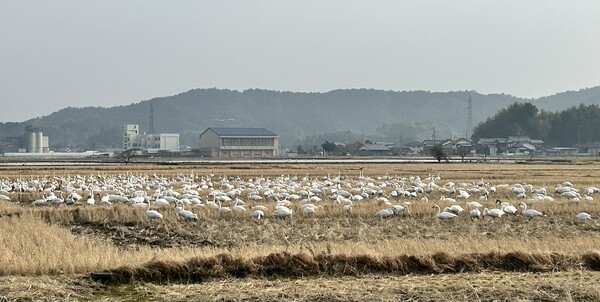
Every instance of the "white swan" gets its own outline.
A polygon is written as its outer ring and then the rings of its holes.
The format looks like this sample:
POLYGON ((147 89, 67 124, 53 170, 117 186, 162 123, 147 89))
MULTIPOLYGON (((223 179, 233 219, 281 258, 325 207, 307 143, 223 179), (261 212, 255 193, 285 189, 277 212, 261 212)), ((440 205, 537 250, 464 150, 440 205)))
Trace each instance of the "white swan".
POLYGON ((292 210, 284 206, 280 206, 273 212, 273 216, 277 218, 282 218, 291 217, 293 212, 292 210))
POLYGON ((44 192, 43 197, 32 202, 32 205, 35 206, 39 206, 46 205, 47 203, 46 197, 44 192))
POLYGON ((452 202, 452 203, 456 202, 456 200, 452 198, 448 198, 443 195, 440 198, 441 201, 452 202))
POLYGON ((91 190, 88 196, 88 199, 86 201, 87 204, 94 205, 95 203, 94 195, 93 190, 91 190))
POLYGON ((315 213, 316 211, 316 207, 313 207, 309 206, 307 207, 303 207, 303 213, 307 215, 311 215, 315 213))
POLYGON ((473 202, 466 202, 466 206, 470 208, 482 208, 483 206, 482 204, 476 201, 471 201, 473 202))
POLYGON ((459 205, 456 204, 449 207, 446 207, 444 210, 444 212, 450 212, 458 215, 459 214, 464 211, 464 208, 463 208, 459 205))
POLYGON ((398 214, 405 211, 408 213, 410 213, 410 210, 408 204, 404 204, 406 205, 391 205, 391 206, 387 208, 391 210, 395 213, 393 214, 398 214))
POLYGON ((452 213, 446 212, 441 212, 440 206, 436 204, 431 208, 436 208, 437 210, 436 217, 441 220, 451 220, 459 216, 457 215, 452 213))
POLYGON ((500 199, 496 200, 496 204, 498 204, 500 209, 507 214, 516 214, 517 212, 517 208, 507 202, 502 202, 500 199))
POLYGON ((541 212, 533 209, 527 209, 527 207, 526 203, 522 202, 518 205, 521 207, 523 207, 522 214, 524 216, 530 219, 531 219, 538 216, 543 216, 545 215, 541 212))
POLYGON ((258 209, 256 210, 254 210, 251 215, 252 218, 259 219, 259 220, 264 217, 264 212, 262 210, 258 209))
POLYGON ((495 219, 496 218, 500 218, 506 213, 500 209, 493 209, 489 210, 488 208, 485 208, 483 212, 484 217, 485 216, 489 216, 495 219))
POLYGON ((156 206, 166 206, 170 205, 170 202, 166 199, 161 197, 157 197, 154 202, 156 206))
POLYGON ((381 218, 386 218, 390 217, 394 215, 394 211, 392 209, 388 208, 380 210, 377 212, 376 212, 374 216, 381 218))
POLYGON ((175 207, 175 210, 178 215, 186 219, 197 220, 199 220, 198 219, 197 215, 190 211, 184 209, 183 206, 183 205, 175 207))
POLYGON ((591 215, 585 212, 581 212, 576 215, 576 218, 581 221, 585 221, 586 220, 591 219, 591 215))
POLYGON ((148 218, 151 219, 162 219, 163 217, 163 215, 157 211, 155 210, 150 210, 151 204, 151 203, 149 200, 147 209, 145 213, 148 218))
POLYGON ((232 209, 236 212, 245 212, 247 211, 245 207, 244 206, 244 202, 237 198, 235 200, 234 198, 232 209))
POLYGON ((224 214, 230 213, 232 210, 231 208, 227 206, 225 207, 222 206, 221 201, 217 200, 217 202, 219 206, 219 213, 224 214))
POLYGON ((476 219, 480 219, 482 215, 481 210, 480 212, 479 208, 475 207, 476 208, 471 209, 469 213, 469 215, 471 219, 472 220, 476 219))
POLYGON ((59 197, 54 196, 47 200, 47 202, 51 204, 58 205, 64 203, 63 192, 61 192, 59 197))

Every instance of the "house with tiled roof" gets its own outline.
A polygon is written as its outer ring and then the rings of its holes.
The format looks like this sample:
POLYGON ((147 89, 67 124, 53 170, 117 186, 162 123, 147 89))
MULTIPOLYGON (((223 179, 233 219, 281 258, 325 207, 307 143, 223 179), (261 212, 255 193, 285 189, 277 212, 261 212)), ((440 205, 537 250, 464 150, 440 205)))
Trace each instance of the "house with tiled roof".
POLYGON ((524 154, 532 154, 535 152, 541 152, 544 147, 544 141, 540 139, 533 139, 528 136, 510 136, 506 138, 480 138, 477 143, 478 150, 489 150, 489 155, 495 156, 505 152, 507 153, 524 154))
POLYGON ((358 151, 359 155, 368 156, 384 156, 391 155, 391 149, 385 145, 381 144, 365 144, 361 147, 360 147, 358 151))
POLYGON ((449 140, 447 141, 442 144, 442 148, 447 155, 461 154, 465 154, 470 153, 473 149, 472 142, 465 138, 457 138, 459 139, 449 140))

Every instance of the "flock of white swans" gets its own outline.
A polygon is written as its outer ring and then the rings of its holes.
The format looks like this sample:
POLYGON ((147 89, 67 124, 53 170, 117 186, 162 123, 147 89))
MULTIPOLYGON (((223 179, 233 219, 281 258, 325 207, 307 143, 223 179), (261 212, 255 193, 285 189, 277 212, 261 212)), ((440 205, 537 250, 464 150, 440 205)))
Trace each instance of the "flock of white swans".
MULTIPOLYGON (((440 196, 438 200, 451 205, 443 209, 435 203, 432 207, 436 209, 435 216, 440 220, 452 220, 462 215, 468 215, 472 220, 481 219, 485 217, 500 218, 505 215, 521 215, 530 219, 545 216, 542 212, 530 208, 526 205, 542 201, 552 202, 556 198, 574 201, 593 201, 593 195, 600 193, 600 189, 594 186, 578 189, 569 181, 556 185, 551 191, 545 187, 535 187, 529 184, 501 184, 491 185, 483 180, 472 182, 443 182, 439 175, 422 178, 418 176, 403 177, 391 176, 367 177, 361 172, 357 177, 343 176, 305 177, 291 176, 242 178, 209 175, 177 174, 170 177, 154 175, 137 175, 131 174, 71 176, 45 176, 0 180, 0 202, 16 201, 34 206, 66 205, 107 206, 117 203, 125 204, 135 207, 145 208, 145 215, 150 219, 162 219, 161 211, 174 210, 179 217, 186 219, 198 219, 195 209, 209 209, 222 213, 246 213, 254 219, 261 219, 269 215, 276 218, 291 217, 296 210, 305 215, 314 215, 326 203, 338 204, 341 213, 351 213, 353 208, 373 199, 384 208, 374 213, 375 217, 386 218, 403 213, 410 213, 411 203, 429 203, 433 196, 440 196), (517 206, 500 200, 499 195, 518 201, 517 206), (23 196, 39 196, 33 200, 12 200, 23 196), (246 202, 254 205, 247 210, 246 202)), ((576 219, 583 221, 593 218, 589 213, 582 212, 576 215, 576 219)))

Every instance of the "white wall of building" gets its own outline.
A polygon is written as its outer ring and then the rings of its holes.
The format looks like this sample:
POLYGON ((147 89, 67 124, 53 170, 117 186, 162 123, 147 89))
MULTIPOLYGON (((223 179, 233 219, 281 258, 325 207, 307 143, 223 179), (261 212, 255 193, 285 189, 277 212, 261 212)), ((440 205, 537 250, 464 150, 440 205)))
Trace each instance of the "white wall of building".
POLYGON ((163 133, 161 134, 160 135, 160 149, 163 150, 175 151, 179 151, 179 145, 180 147, 179 138, 179 134, 171 134, 163 133))
POLYGON ((216 132, 211 129, 208 129, 199 136, 199 143, 200 151, 204 156, 219 157, 252 157, 256 158, 265 157, 275 157, 279 156, 279 137, 269 136, 219 136, 216 132), (229 139, 245 139, 249 140, 268 139, 273 139, 273 146, 253 145, 246 145, 242 144, 238 145, 227 145, 222 141, 229 139))
POLYGON ((126 150, 134 148, 138 148, 142 147, 142 138, 139 133, 139 125, 135 124, 126 124, 124 127, 123 148, 126 150))
POLYGON ((200 135, 199 142, 200 151, 205 155, 213 157, 221 157, 220 150, 220 138, 212 129, 208 129, 210 130, 204 132, 200 135))
POLYGON ((179 134, 166 133, 156 134, 139 134, 139 125, 133 124, 127 124, 124 128, 124 141, 123 145, 124 149, 140 148, 141 149, 155 152, 160 150, 175 151, 179 151, 179 134))
POLYGON ((42 153, 45 153, 49 152, 49 140, 48 136, 43 136, 42 139, 42 153))

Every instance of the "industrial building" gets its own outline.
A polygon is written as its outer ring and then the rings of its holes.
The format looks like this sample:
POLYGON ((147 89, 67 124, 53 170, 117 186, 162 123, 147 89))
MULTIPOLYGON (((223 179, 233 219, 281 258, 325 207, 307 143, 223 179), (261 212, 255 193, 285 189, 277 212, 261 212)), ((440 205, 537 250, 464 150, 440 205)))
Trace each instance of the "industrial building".
POLYGON ((139 149, 151 153, 155 153, 161 151, 179 151, 179 134, 165 133, 156 134, 152 133, 152 134, 140 133, 139 125, 135 124, 127 124, 124 126, 123 147, 125 150, 134 149, 139 149))
POLYGON ((43 135, 43 132, 37 128, 28 126, 23 134, 21 135, 6 136, 0 137, 0 153, 49 153, 49 138, 43 135))
POLYGON ((275 157, 279 156, 279 136, 273 132, 264 128, 238 128, 216 127, 210 127, 200 134, 199 139, 199 150, 201 155, 213 157, 246 157, 248 158, 275 157))

